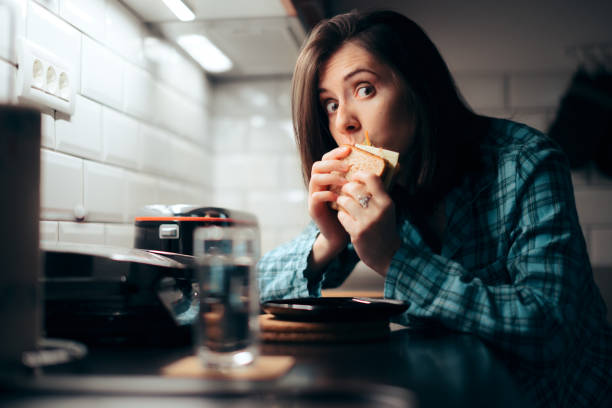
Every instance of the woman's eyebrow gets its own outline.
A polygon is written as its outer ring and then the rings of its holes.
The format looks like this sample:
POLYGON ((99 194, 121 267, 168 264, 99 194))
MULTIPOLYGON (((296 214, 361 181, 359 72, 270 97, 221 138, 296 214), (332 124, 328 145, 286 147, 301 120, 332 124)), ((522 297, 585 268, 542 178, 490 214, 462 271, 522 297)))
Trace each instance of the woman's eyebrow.
POLYGON ((348 80, 353 76, 358 74, 362 72, 366 72, 371 74, 377 77, 378 79, 379 75, 376 72, 366 68, 357 68, 344 76, 343 80, 346 82, 348 80))
MULTIPOLYGON (((362 72, 366 72, 371 74, 377 77, 378 78, 380 77, 376 72, 366 68, 358 68, 354 70, 345 75, 343 79, 344 82, 348 81, 350 78, 362 72)), ((323 93, 327 91, 325 88, 319 88, 318 91, 319 94, 323 93)))

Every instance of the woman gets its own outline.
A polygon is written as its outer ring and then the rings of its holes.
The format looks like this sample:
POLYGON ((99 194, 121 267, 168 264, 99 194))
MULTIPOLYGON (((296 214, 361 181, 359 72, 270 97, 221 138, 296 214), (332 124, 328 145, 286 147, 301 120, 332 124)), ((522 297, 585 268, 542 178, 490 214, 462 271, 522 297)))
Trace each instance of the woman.
POLYGON ((385 278, 384 297, 410 301, 409 310, 396 321, 403 324, 440 324, 454 330, 472 333, 524 364, 544 370, 537 382, 525 377, 522 382, 531 382, 531 392, 541 405, 564 406, 599 406, 610 392, 612 330, 605 323, 605 306, 593 280, 585 244, 576 213, 571 180, 565 157, 551 140, 531 128, 513 122, 478 116, 469 110, 458 95, 452 77, 433 43, 415 23, 394 12, 350 13, 320 23, 311 33, 298 57, 293 80, 293 116, 296 138, 309 191, 308 207, 312 222, 299 237, 265 255, 258 264, 261 299, 320 296, 321 288, 339 286, 360 259, 385 278), (349 151, 339 145, 362 143, 367 130, 373 145, 400 152, 401 169, 394 189, 388 194, 377 176, 359 173, 349 183, 341 174, 347 170, 341 160, 349 151), (340 195, 329 191, 333 186, 342 186, 340 195), (341 211, 330 210, 329 203, 337 202, 341 211))

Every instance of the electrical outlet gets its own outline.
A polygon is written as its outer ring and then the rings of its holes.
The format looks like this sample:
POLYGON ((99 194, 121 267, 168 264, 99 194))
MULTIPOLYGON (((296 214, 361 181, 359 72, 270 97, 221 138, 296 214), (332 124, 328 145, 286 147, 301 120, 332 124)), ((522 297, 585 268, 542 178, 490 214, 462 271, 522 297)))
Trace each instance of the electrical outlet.
POLYGON ((75 69, 52 53, 24 38, 20 38, 18 48, 17 95, 20 100, 44 108, 50 108, 71 115, 74 111, 76 88, 74 81, 75 75, 75 69))

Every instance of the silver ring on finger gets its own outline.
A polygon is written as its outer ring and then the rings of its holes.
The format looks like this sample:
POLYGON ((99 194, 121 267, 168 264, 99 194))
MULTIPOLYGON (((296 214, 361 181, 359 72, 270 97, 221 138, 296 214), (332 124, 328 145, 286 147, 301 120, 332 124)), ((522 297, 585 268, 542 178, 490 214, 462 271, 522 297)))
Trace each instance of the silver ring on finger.
POLYGON ((357 200, 361 206, 361 207, 365 209, 369 207, 368 206, 369 202, 372 197, 372 194, 368 193, 364 195, 358 195, 357 200))

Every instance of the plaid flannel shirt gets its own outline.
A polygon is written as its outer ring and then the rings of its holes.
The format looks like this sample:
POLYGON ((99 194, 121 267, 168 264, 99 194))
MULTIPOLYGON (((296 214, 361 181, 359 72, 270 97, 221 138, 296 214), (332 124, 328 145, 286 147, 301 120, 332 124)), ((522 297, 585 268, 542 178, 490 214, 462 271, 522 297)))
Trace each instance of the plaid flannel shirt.
MULTIPOLYGON (((529 127, 505 120, 494 119, 489 133, 482 146, 485 171, 467 176, 445 199, 447 222, 440 253, 434 253, 411 223, 402 208, 398 208, 398 229, 403 242, 391 261, 385 281, 384 297, 410 301, 410 308, 395 321, 406 325, 441 324, 448 328, 477 335, 494 348, 511 357, 512 370, 538 406, 573 407, 594 407, 602 404, 605 397, 610 398, 612 375, 612 329, 605 323, 606 308, 593 278, 584 239, 578 222, 570 173, 566 158, 553 141, 529 127)), ((320 296, 322 288, 339 286, 359 260, 351 244, 321 273, 313 274, 308 269, 308 257, 319 231, 312 222, 300 236, 264 255, 258 264, 260 297, 262 301, 277 298, 320 296)))

